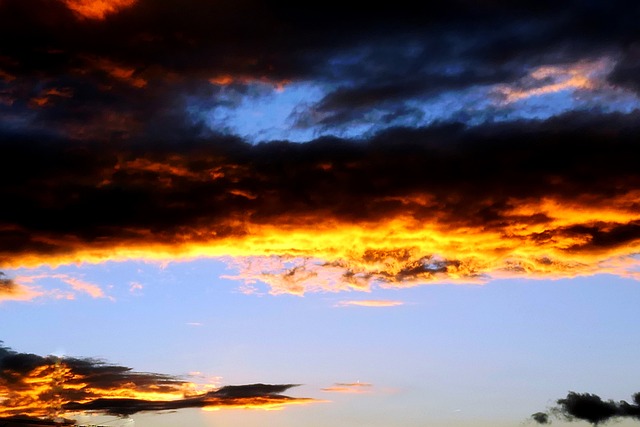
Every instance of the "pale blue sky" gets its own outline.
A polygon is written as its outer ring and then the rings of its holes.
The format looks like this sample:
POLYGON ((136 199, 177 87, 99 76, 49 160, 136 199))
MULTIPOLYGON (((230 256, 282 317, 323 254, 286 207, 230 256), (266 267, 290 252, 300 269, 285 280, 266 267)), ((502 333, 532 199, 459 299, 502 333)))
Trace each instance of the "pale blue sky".
MULTIPOLYGON (((316 293, 298 296, 244 295, 238 291, 238 283, 218 277, 229 273, 225 264, 212 259, 162 264, 128 262, 8 271, 9 275, 38 274, 63 274, 99 285, 111 299, 78 294, 75 300, 39 299, 33 302, 3 302, 0 317, 5 343, 21 352, 101 358, 139 370, 184 376, 195 370, 222 385, 258 382, 304 384, 289 394, 332 401, 290 408, 275 413, 251 410, 225 410, 207 413, 187 409, 179 414, 193 426, 269 425, 344 426, 366 425, 449 426, 517 425, 570 391, 591 392, 614 399, 629 399, 637 387, 640 332, 636 329, 640 288, 634 280, 605 275, 567 280, 497 280, 484 285, 427 285, 409 289, 340 294, 316 293), (337 302, 347 299, 385 299, 402 301, 405 305, 393 307, 335 307, 337 302), (356 382, 372 383, 365 394, 343 394, 321 391, 335 383, 356 382), (141 283, 142 289, 131 290, 131 283, 141 283)), ((146 415, 134 415, 137 426, 170 425, 179 415, 146 415)))

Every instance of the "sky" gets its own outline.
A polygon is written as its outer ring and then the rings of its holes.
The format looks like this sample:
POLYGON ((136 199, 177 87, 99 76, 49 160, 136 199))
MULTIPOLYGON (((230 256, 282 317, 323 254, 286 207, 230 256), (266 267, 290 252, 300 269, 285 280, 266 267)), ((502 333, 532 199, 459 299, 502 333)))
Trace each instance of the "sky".
POLYGON ((460 0, 420 5, 402 1, 355 10, 332 2, 296 4, 250 0, 0 0, 0 422, 47 420, 68 425, 202 426, 370 426, 497 427, 537 425, 584 426, 613 422, 626 427, 640 422, 640 313, 640 145, 640 5, 633 1, 460 0))

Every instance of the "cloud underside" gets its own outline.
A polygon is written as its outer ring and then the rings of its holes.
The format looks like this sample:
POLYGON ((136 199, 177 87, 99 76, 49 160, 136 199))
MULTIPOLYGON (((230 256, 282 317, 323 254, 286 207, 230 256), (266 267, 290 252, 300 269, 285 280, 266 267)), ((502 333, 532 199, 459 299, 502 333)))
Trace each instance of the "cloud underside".
POLYGON ((439 281, 472 282, 494 277, 556 278, 605 273, 636 277, 640 244, 640 177, 637 166, 638 114, 593 115, 586 113, 571 113, 555 119, 467 127, 453 124, 420 129, 394 129, 360 141, 324 138, 304 144, 277 142, 250 145, 237 138, 219 136, 178 142, 142 141, 136 144, 105 144, 1 134, 4 157, 0 172, 1 192, 9 207, 0 211, 0 263, 3 268, 75 262, 135 259, 173 260, 200 257, 223 257, 240 271, 234 277, 245 281, 248 290, 257 281, 269 284, 272 293, 301 293, 318 290, 368 289, 373 284, 392 287, 439 281))
POLYGON ((148 411, 158 411, 197 408, 209 409, 232 408, 280 409, 287 405, 309 403, 314 399, 290 397, 282 394, 296 385, 253 384, 203 389, 197 385, 172 376, 145 372, 136 372, 126 367, 108 364, 97 359, 48 356, 44 357, 32 354, 18 353, 5 347, 0 347, 0 422, 17 416, 51 418, 89 412, 102 414, 122 416, 148 411))

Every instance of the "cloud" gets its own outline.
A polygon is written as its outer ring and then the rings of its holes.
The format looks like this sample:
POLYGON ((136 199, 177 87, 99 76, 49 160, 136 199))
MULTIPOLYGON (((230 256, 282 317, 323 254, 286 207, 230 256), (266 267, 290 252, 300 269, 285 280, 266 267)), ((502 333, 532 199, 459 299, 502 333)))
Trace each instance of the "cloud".
MULTIPOLYGON (((2 104, 3 127, 24 126, 78 138, 118 139, 155 133, 181 135, 194 119, 200 121, 217 108, 229 105, 229 93, 240 99, 252 99, 258 82, 271 84, 279 91, 293 83, 308 82, 322 88, 323 94, 318 102, 301 102, 292 117, 297 127, 344 132, 353 126, 372 126, 377 130, 400 123, 406 125, 427 122, 434 108, 422 106, 452 92, 460 103, 466 92, 480 88, 514 88, 530 73, 543 67, 569 69, 574 65, 608 58, 615 65, 611 74, 599 76, 599 82, 607 81, 626 91, 637 91, 637 21, 619 11, 635 9, 632 0, 616 0, 603 4, 575 1, 472 2, 464 0, 418 6, 404 2, 391 8, 336 12, 331 6, 318 6, 312 15, 305 9, 252 0, 240 3, 227 1, 77 0, 6 0, 0 3, 0 39, 19 41, 0 46, 0 93, 9 105, 2 104), (71 96, 44 95, 54 89, 71 96)), ((554 88, 592 86, 593 80, 574 74, 570 80, 542 86, 538 91, 554 88)), ((608 101, 595 97, 584 106, 608 108, 608 101)), ((486 108, 479 112, 455 106, 459 114, 491 115, 486 108)), ((494 118, 508 116, 510 110, 501 108, 494 118)))
POLYGON ((389 300, 348 300, 346 301, 341 301, 336 304, 337 307, 360 306, 365 307, 390 307, 399 306, 405 304, 401 301, 389 300))
POLYGON ((6 347, 0 347, 0 398, 3 404, 0 410, 0 419, 7 419, 18 416, 37 417, 50 419, 61 416, 72 417, 74 413, 85 412, 124 416, 146 411, 159 411, 189 408, 239 408, 278 409, 291 404, 311 403, 314 399, 290 397, 282 394, 296 385, 292 384, 274 385, 261 383, 235 386, 226 386, 211 390, 200 390, 197 385, 169 375, 133 371, 127 367, 109 364, 99 359, 44 356, 16 352, 6 347))
POLYGON ((526 120, 469 127, 452 122, 419 129, 396 128, 359 141, 325 137, 305 144, 274 142, 251 145, 238 138, 220 135, 173 142, 152 139, 129 143, 100 144, 47 137, 40 138, 1 134, 5 166, 0 172, 0 193, 12 206, 0 213, 2 244, 0 262, 4 268, 73 262, 136 259, 174 260, 201 257, 225 257, 239 272, 233 276, 250 286, 265 282, 272 293, 302 294, 313 291, 369 290, 371 286, 398 287, 447 282, 479 283, 493 277, 561 278, 604 273, 636 276, 640 246, 640 177, 634 160, 637 153, 638 113, 605 115, 577 112, 546 120, 526 120))
POLYGON ((550 424, 549 415, 569 421, 586 421, 594 425, 604 423, 615 418, 628 418, 640 420, 640 393, 636 393, 633 397, 633 403, 629 403, 625 401, 616 402, 611 400, 604 401, 598 395, 587 393, 583 393, 569 392, 566 398, 558 399, 557 406, 550 409, 548 413, 540 412, 532 415, 532 419, 537 422, 543 424, 550 424))
POLYGON ((29 274, 17 276, 13 281, 20 283, 21 289, 30 290, 32 298, 39 297, 50 297, 60 299, 75 299, 78 293, 83 293, 88 295, 93 298, 112 298, 106 295, 100 286, 67 274, 55 274, 45 273, 43 274, 29 274), (69 287, 67 288, 61 288, 51 285, 52 282, 61 282, 69 287), (41 283, 37 286, 29 286, 25 284, 41 283), (48 282, 45 286, 41 282, 48 282))
POLYGON ((8 300, 28 301, 41 296, 45 293, 35 288, 19 284, 12 279, 7 278, 4 273, 0 272, 0 302, 8 300))
POLYGON ((132 6, 137 0, 62 0, 65 5, 79 16, 83 18, 94 19, 104 19, 109 14, 115 13, 122 9, 132 6))
POLYGON ((638 21, 620 10, 636 10, 633 2, 470 1, 456 0, 436 5, 397 4, 394 8, 369 8, 354 13, 320 5, 310 14, 306 9, 261 2, 117 0, 5 0, 0 3, 0 39, 20 41, 0 46, 0 143, 3 148, 0 194, 12 207, 0 213, 1 268, 113 259, 190 259, 196 257, 228 257, 248 293, 264 282, 272 294, 411 286, 426 283, 481 283, 493 277, 561 278, 605 272, 632 277, 638 276, 640 179, 635 163, 640 100, 637 95, 638 21), (253 118, 287 110, 282 133, 247 125, 253 118), (306 144, 296 144, 286 138, 297 131, 306 144), (252 145, 266 135, 283 135, 280 139, 252 145), (242 114, 237 126, 223 112, 242 114), (547 102, 547 97, 563 95, 562 101, 547 102), (315 95, 299 95, 310 87, 315 95))
POLYGON ((549 416, 547 413, 541 412, 537 412, 531 415, 532 420, 540 424, 549 424, 552 422, 549 420, 549 416))
POLYGON ((322 391, 327 392, 339 393, 356 394, 367 393, 371 392, 373 385, 370 383, 362 382, 358 382, 352 383, 337 383, 330 387, 324 388, 323 387, 322 391))

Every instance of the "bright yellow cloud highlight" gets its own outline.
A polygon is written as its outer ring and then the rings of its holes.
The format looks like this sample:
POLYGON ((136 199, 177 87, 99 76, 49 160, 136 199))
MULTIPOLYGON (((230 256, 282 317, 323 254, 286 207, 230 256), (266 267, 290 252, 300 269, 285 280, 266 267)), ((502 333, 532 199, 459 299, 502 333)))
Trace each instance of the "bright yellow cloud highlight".
POLYGON ((640 240, 632 237, 618 241, 625 228, 640 225, 640 212, 636 208, 640 195, 632 191, 609 198, 606 204, 590 199, 567 202, 557 199, 513 200, 501 227, 467 226, 433 219, 428 221, 400 215, 385 222, 353 224, 327 218, 288 218, 276 224, 257 224, 240 220, 227 223, 230 230, 238 230, 222 238, 206 226, 196 229, 187 228, 164 243, 162 235, 148 234, 149 243, 141 244, 138 234, 132 243, 125 239, 86 246, 69 238, 63 243, 70 251, 54 255, 27 253, 7 261, 3 267, 33 267, 44 264, 55 265, 79 262, 97 263, 109 260, 141 259, 164 262, 209 257, 224 259, 240 272, 225 277, 244 281, 244 292, 256 292, 256 283, 267 283, 271 294, 302 294, 310 292, 368 291, 374 283, 383 287, 401 287, 429 283, 481 283, 491 278, 518 277, 554 279, 605 273, 636 277, 639 266, 640 240), (606 237, 611 232, 616 238, 606 237))

